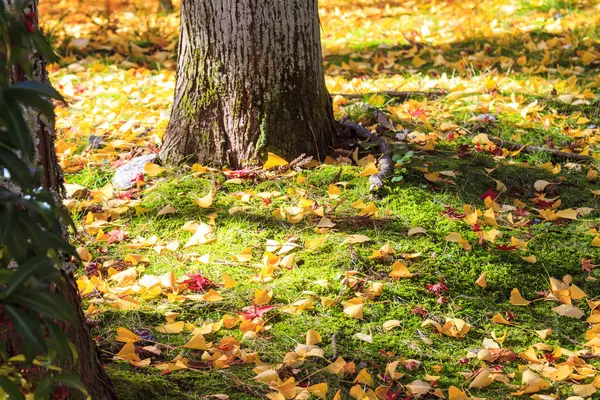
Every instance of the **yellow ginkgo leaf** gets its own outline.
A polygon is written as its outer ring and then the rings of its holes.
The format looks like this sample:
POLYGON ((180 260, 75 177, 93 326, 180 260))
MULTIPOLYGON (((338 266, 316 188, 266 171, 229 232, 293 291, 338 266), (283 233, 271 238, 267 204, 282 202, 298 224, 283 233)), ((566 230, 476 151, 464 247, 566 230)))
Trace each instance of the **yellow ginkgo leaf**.
POLYGON ((257 305, 267 304, 271 301, 272 297, 272 293, 267 290, 263 289, 256 289, 255 292, 255 296, 254 303, 257 305))
POLYGON ((362 172, 361 170, 360 176, 366 177, 364 176, 370 176, 378 173, 378 170, 374 162, 370 162, 366 164, 363 170, 362 172))
POLYGON ((306 389, 309 393, 318 398, 323 399, 323 400, 327 398, 328 384, 324 382, 322 383, 321 383, 309 386, 306 389))
POLYGON ((536 330, 535 332, 540 338, 544 340, 552 333, 552 329, 545 329, 543 330, 536 330))
POLYGON ((227 274, 223 272, 222 275, 223 281, 223 285, 225 289, 230 289, 236 287, 238 284, 238 282, 232 278, 232 277, 227 274))
POLYGON ((511 326, 516 324, 511 322, 510 322, 505 319, 499 312, 492 317, 492 322, 499 323, 497 324, 511 325, 511 326))
POLYGON ((475 282, 477 285, 483 288, 486 288, 487 286, 486 276, 486 272, 483 272, 475 282))
POLYGON ((179 321, 177 322, 155 327, 155 329, 158 333, 173 334, 177 334, 181 332, 184 328, 185 326, 185 322, 183 321, 179 321))
POLYGON ((128 329, 123 327, 118 327, 116 335, 115 340, 121 342, 137 342, 142 340, 141 337, 136 334, 128 329))
POLYGON ((207 293, 203 295, 203 299, 206 301, 211 302, 217 302, 223 300, 223 297, 217 292, 213 289, 212 289, 207 292, 207 293))
POLYGON ((164 170, 165 169, 151 162, 149 162, 144 165, 144 174, 153 177, 160 175, 164 170))
POLYGON ((369 386, 373 386, 373 379, 371 375, 369 373, 366 368, 365 368, 360 371, 359 372, 354 381, 355 384, 364 384, 369 386))
POLYGON ((197 199, 193 202, 202 208, 208 208, 212 205, 213 201, 213 196, 212 191, 205 196, 197 199))
POLYGON ((537 259, 538 258, 534 255, 530 255, 528 256, 521 256, 521 258, 525 261, 529 263, 536 263, 537 259))
POLYGON ((464 391, 461 390, 455 386, 451 386, 448 391, 448 400, 469 400, 469 398, 464 391))
POLYGON ((79 256, 84 262, 88 262, 92 260, 93 257, 92 256, 88 249, 84 247, 78 247, 76 250, 79 256))
POLYGON ((287 165, 288 163, 287 161, 273 153, 269 152, 268 154, 268 158, 264 165, 263 166, 263 170, 265 170, 276 167, 281 166, 287 165))
POLYGON ((311 329, 307 331, 306 336, 306 345, 315 345, 322 342, 321 335, 315 330, 311 329))
POLYGON ((509 300, 510 304, 517 306, 525 306, 530 305, 531 301, 524 299, 517 288, 514 288, 511 292, 510 298, 509 300))
POLYGON ((582 310, 575 306, 574 306, 567 304, 562 304, 551 309, 553 310, 553 311, 560 315, 572 318, 578 319, 582 318, 585 314, 582 310))
POLYGON ((392 272, 390 272, 389 276, 396 279, 401 278, 411 278, 413 275, 408 269, 405 264, 399 261, 395 261, 393 265, 392 266, 392 272))
POLYGON ((252 249, 251 247, 247 247, 238 254, 233 256, 232 257, 233 260, 239 262, 247 262, 251 261, 252 257, 252 249))
POLYGON ((332 184, 331 183, 328 187, 328 194, 330 198, 335 199, 333 198, 337 198, 341 195, 341 191, 340 187, 332 184))
POLYGON ((364 303, 363 299, 359 297, 356 297, 343 303, 344 309, 344 313, 355 319, 362 319, 363 315, 364 303))
POLYGON ((129 341, 125 343, 125 344, 121 349, 116 355, 116 356, 120 358, 131 362, 132 361, 140 361, 140 357, 136 354, 134 342, 129 341))
POLYGON ((577 219, 578 215, 578 211, 573 209, 564 209, 556 212, 556 216, 560 218, 575 220, 577 219))
POLYGON ((472 142, 472 143, 477 144, 486 144, 491 143, 487 134, 482 133, 473 137, 472 142))
POLYGON ((304 246, 305 248, 310 250, 315 249, 321 246, 322 246, 326 239, 326 238, 327 237, 324 236, 313 239, 309 239, 305 240, 304 246))
POLYGON ((186 348, 200 350, 206 350, 209 348, 203 335, 201 334, 196 334, 182 347, 186 348))

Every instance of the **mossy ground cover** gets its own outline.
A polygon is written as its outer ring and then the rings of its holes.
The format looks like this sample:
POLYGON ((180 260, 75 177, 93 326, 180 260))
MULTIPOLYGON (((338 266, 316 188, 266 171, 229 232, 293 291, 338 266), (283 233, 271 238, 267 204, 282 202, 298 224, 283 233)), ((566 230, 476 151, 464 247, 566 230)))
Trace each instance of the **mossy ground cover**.
MULTIPOLYGON (((193 201, 208 192, 215 183, 213 178, 192 175, 187 171, 170 171, 139 198, 144 214, 123 214, 118 224, 125 226, 130 237, 158 235, 161 239, 186 241, 192 234, 179 229, 189 220, 204 221, 216 211, 216 241, 174 254, 158 254, 150 249, 141 253, 148 257, 144 273, 158 275, 172 270, 177 276, 197 272, 217 283, 224 271, 241 284, 223 293, 224 300, 214 303, 167 303, 164 299, 144 301, 139 309, 130 311, 107 310, 92 319, 105 354, 116 354, 121 345, 113 341, 118 327, 151 329, 165 322, 165 311, 181 312, 179 319, 198 325, 219 321, 224 314, 236 314, 252 303, 255 288, 268 288, 274 292, 270 304, 282 308, 302 298, 314 298, 314 308, 293 316, 273 310, 268 319, 271 329, 248 341, 239 330, 222 330, 207 336, 213 342, 229 335, 241 340, 243 349, 257 352, 264 363, 281 363, 286 353, 293 350, 311 328, 321 333, 325 355, 334 353, 331 338, 336 333, 338 355, 367 369, 375 376, 389 362, 398 358, 422 360, 422 366, 406 373, 405 383, 436 373, 441 387, 465 387, 465 379, 456 372, 470 371, 483 365, 476 359, 465 360, 469 352, 482 348, 482 340, 494 332, 509 332, 503 347, 518 353, 541 341, 534 330, 553 329, 545 344, 583 350, 586 323, 557 315, 550 308, 556 304, 540 302, 526 308, 509 305, 510 290, 518 288, 526 299, 539 298, 538 292, 548 290, 548 278, 572 274, 575 283, 592 298, 600 294, 596 282, 586 281, 580 265, 581 259, 596 258, 598 251, 590 246, 591 237, 585 233, 597 222, 594 215, 564 225, 536 219, 529 227, 505 229, 505 235, 528 240, 528 251, 538 258, 533 265, 522 260, 519 252, 497 250, 493 245, 474 246, 470 253, 444 239, 451 232, 459 232, 472 243, 477 237, 469 225, 442 215, 448 206, 460 209, 465 203, 484 208, 481 196, 495 182, 484 175, 483 167, 494 163, 491 157, 477 156, 465 159, 426 154, 414 158, 404 183, 390 186, 383 197, 373 199, 381 214, 372 220, 357 217, 351 204, 357 200, 369 201, 368 178, 359 176, 360 167, 323 166, 301 173, 307 180, 298 185, 297 176, 243 184, 223 184, 210 208, 202 210, 193 201), (258 198, 245 203, 230 196, 244 190, 288 193, 296 188, 306 190, 311 201, 336 210, 325 214, 340 226, 317 235, 313 217, 294 224, 272 217, 273 204, 267 205, 258 198), (328 239, 316 250, 297 250, 296 268, 279 272, 272 282, 248 283, 248 277, 255 274, 267 241, 294 238, 299 245, 320 236, 328 239), (348 317, 339 305, 327 309, 318 302, 318 297, 347 298, 354 291, 343 283, 348 271, 356 271, 361 280, 385 282, 382 295, 367 303, 362 320, 348 317), (424 318, 442 319, 447 316, 464 319, 473 327, 463 339, 445 337, 421 326, 424 318), (456 185, 428 182, 416 168, 425 162, 435 170, 448 168, 457 171, 456 185), (417 251, 422 254, 406 262, 415 277, 393 281, 389 276, 392 260, 417 251), (441 305, 425 286, 438 282, 442 277, 450 291, 441 305), (259 256, 248 265, 233 263, 230 257, 251 246, 259 256), (368 259, 372 252, 388 242, 398 253, 382 261, 368 259), (493 314, 513 314, 517 326, 507 327, 490 322, 493 314), (333 200, 326 194, 329 183, 347 182, 340 198, 333 200), (201 263, 182 259, 185 252, 210 253, 210 263, 201 263), (349 246, 342 241, 350 234, 367 235, 373 241, 349 246), (388 320, 401 320, 401 327, 386 332, 381 325, 388 320), (407 236, 408 229, 418 226, 427 230, 426 235, 407 236), (157 218, 158 211, 171 204, 178 212, 157 218), (475 280, 483 273, 487 273, 487 288, 475 286, 475 280), (372 336, 373 344, 355 339, 356 332, 372 336), (423 337, 433 340, 433 344, 424 344, 423 337), (424 309, 427 317, 415 312, 424 309)), ((235 398, 255 398, 266 394, 265 389, 252 380, 251 367, 234 365, 226 370, 175 371, 167 375, 117 362, 108 367, 123 398, 166 398, 166 394, 194 399, 199 394, 225 393, 235 398)), ((566 207, 598 206, 590 191, 594 188, 580 171, 552 175, 538 168, 500 165, 493 176, 509 187, 522 189, 519 199, 527 201, 537 180, 567 178, 557 191, 566 207)), ((329 364, 323 360, 308 362, 296 376, 299 382, 309 376, 308 383, 327 381, 333 392, 351 387, 352 376, 337 376, 322 370, 329 364)), ((170 359, 181 353, 196 359, 201 353, 180 348, 189 338, 189 334, 155 334, 156 342, 177 346, 161 356, 170 359)), ((98 244, 110 258, 125 260, 127 254, 140 254, 140 249, 128 249, 121 244, 98 244)), ((511 389, 500 383, 482 391, 472 390, 471 395, 503 399, 511 389)), ((273 201, 294 204, 294 195, 273 201)), ((516 364, 507 363, 502 370, 516 372, 516 364)), ((509 203, 508 193, 497 200, 509 203)))
MULTIPOLYGON (((51 79, 69 100, 69 107, 58 108, 58 153, 68 181, 92 191, 67 201, 79 228, 75 243, 90 253, 80 278, 100 271, 109 289, 85 293, 84 305, 98 307, 87 315, 121 399, 195 399, 223 393, 235 399, 260 398, 277 391, 255 380, 257 361, 241 363, 238 357, 228 368, 219 368, 199 350, 183 348, 192 333, 167 334, 157 331, 170 311, 196 328, 239 314, 255 300, 255 289, 272 290, 271 309, 259 323, 270 328, 248 336, 237 326, 204 334, 216 346, 229 337, 239 341, 239 348, 277 369, 281 380, 291 378, 300 387, 327 382, 329 399, 341 388, 341 398, 361 397, 351 390, 358 372, 365 368, 377 386, 391 386, 394 392, 420 379, 448 396, 452 385, 475 397, 502 399, 519 390, 524 366, 535 369, 551 386, 543 392, 565 398, 574 393, 572 383, 590 384, 594 377, 553 380, 538 366, 572 365, 598 367, 597 359, 584 352, 574 359, 568 351, 598 351, 585 344, 594 338, 594 326, 584 320, 591 312, 586 300, 600 296, 598 285, 582 268, 582 259, 595 265, 600 249, 592 244, 598 224, 598 161, 574 162, 543 151, 530 153, 496 148, 487 137, 595 157, 599 138, 597 1, 388 2, 329 0, 320 3, 326 82, 334 97, 335 114, 374 128, 384 115, 393 128, 380 134, 396 145, 398 156, 414 151, 379 194, 371 194, 364 168, 342 160, 291 174, 271 173, 233 183, 221 172, 196 173, 187 165, 140 178, 140 188, 118 193, 106 186, 117 167, 136 155, 156 152, 168 122, 173 86, 178 16, 158 13, 153 2, 118 1, 88 4, 85 13, 69 0, 60 0, 40 12, 63 59, 51 69, 51 79), (223 272, 239 282, 234 288, 216 287, 222 301, 175 300, 171 288, 148 298, 109 279, 109 265, 117 271, 136 268, 136 283, 145 275, 198 273, 215 283, 223 283, 223 272), (588 296, 569 299, 587 315, 581 319, 562 316, 552 310, 557 301, 542 301, 551 291, 549 279, 567 276, 588 296), (115 357, 124 344, 115 340, 118 328, 149 330, 154 337, 138 344, 137 354, 152 361, 149 367, 137 367, 115 357), (296 243, 294 268, 278 268, 258 281, 268 240, 296 243), (301 365, 280 365, 312 329, 321 333, 323 357, 309 358, 301 365), (491 362, 474 357, 494 335, 505 351, 518 354, 537 344, 538 365, 521 357, 491 362), (193 233, 180 229, 191 220, 214 224, 215 241, 183 248, 193 233), (442 322, 453 317, 471 325, 465 337, 450 337, 422 324, 427 319, 442 322), (461 375, 487 367, 493 367, 497 377, 506 376, 483 389, 469 388, 472 380, 461 375), (350 100, 344 94, 414 90, 445 92, 439 97, 411 96, 406 102, 385 93, 350 100), (357 297, 366 298, 362 319, 345 314, 343 303, 357 297), (328 370, 334 354, 355 365, 353 373, 335 374, 328 370), (190 362, 185 369, 160 371, 155 366, 181 356, 190 362), (404 263, 413 277, 396 279, 390 276, 395 260, 404 263), (301 201, 303 218, 293 223, 280 217, 301 201), (400 360, 397 371, 406 374, 393 382, 385 376, 387 364, 400 360), (285 311, 290 304, 309 299, 314 307, 293 314, 285 311), (509 302, 514 288, 533 303, 525 307, 509 302), (377 215, 359 216, 358 201, 376 206, 377 215), (336 226, 321 229, 313 205, 336 226), (232 256, 252 247, 252 261, 236 262, 232 256), (396 252, 379 259, 369 257, 387 244, 396 252), (89 146, 89 134, 104 137, 106 146, 89 146), (194 202, 214 192, 211 205, 204 209, 194 202), (370 241, 348 245, 351 235, 365 235, 370 241), (139 348, 159 342, 160 356, 139 348), (446 287, 438 297, 429 288, 442 280, 446 287), (380 281, 382 292, 373 298, 367 289, 380 281), (503 234, 493 241, 479 237, 496 230, 503 234), (498 314, 514 323, 509 326, 491 321, 498 314), (332 199, 328 186, 337 184, 342 194, 332 199), (544 210, 571 210, 566 219, 544 210), (490 189, 499 194, 494 203, 484 200, 490 189), (174 251, 156 248, 178 241, 174 251), (553 331, 543 340, 536 331, 548 329, 553 331), (383 328, 387 321, 400 321, 394 329, 383 328), (138 243, 156 236, 156 242, 142 247, 138 243), (482 214, 491 210, 498 227, 482 214), (485 273, 486 288, 474 283, 485 273), (129 296, 137 305, 116 302, 129 296), (176 212, 157 215, 170 205, 176 212), (408 235, 417 226, 426 233, 408 235), (473 209, 483 212, 473 222, 473 209), (540 180, 551 183, 538 190, 540 180)), ((360 142, 360 158, 377 150, 360 142)))

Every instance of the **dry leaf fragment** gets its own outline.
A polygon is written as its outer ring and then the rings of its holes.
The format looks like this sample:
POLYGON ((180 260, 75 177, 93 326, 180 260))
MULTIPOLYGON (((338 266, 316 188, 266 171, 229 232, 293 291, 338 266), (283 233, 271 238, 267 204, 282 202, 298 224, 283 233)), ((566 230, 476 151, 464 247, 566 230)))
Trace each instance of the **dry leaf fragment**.
POLYGON ((344 240, 343 244, 352 244, 363 243, 371 240, 368 236, 356 234, 354 235, 350 235, 344 240))
POLYGON ((406 385, 406 387, 412 395, 416 397, 420 397, 425 395, 431 391, 432 387, 430 383, 420 380, 416 380, 406 385))
POLYGON ((536 191, 540 192, 544 191, 547 186, 552 184, 553 183, 543 180, 537 180, 534 184, 534 189, 535 187, 536 191))
POLYGON ((591 396, 596 393, 597 389, 596 388, 593 384, 589 384, 581 385, 574 384, 573 383, 572 388, 574 394, 583 397, 587 397, 591 396))
POLYGON ((400 327, 401 325, 401 321, 397 320, 391 320, 384 322, 382 325, 385 331, 389 331, 397 327, 400 327))
POLYGON ((157 216, 167 215, 168 214, 172 214, 176 212, 175 208, 172 205, 168 205, 163 208, 157 213, 157 216))
POLYGON ((426 230, 424 228, 420 227, 414 227, 409 230, 407 234, 409 236, 411 236, 419 234, 425 234, 426 232, 426 230))

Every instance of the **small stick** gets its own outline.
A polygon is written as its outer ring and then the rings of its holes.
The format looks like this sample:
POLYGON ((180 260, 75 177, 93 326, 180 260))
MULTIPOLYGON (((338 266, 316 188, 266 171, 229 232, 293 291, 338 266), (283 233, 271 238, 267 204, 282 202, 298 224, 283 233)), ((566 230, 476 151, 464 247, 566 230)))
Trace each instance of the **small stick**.
POLYGON ((522 152, 528 153, 543 152, 549 153, 555 157, 579 161, 591 161, 595 159, 589 156, 565 152, 559 150, 551 149, 539 146, 529 145, 524 145, 519 143, 509 142, 497 137, 488 137, 489 140, 498 146, 506 148, 514 151, 518 150, 522 148, 522 152))
POLYGON ((379 92, 355 93, 331 93, 330 96, 340 96, 345 97, 351 99, 361 99, 367 96, 371 96, 380 94, 385 95, 392 97, 398 98, 403 101, 408 99, 413 96, 424 96, 430 99, 439 98, 447 93, 444 91, 383 91, 379 92))

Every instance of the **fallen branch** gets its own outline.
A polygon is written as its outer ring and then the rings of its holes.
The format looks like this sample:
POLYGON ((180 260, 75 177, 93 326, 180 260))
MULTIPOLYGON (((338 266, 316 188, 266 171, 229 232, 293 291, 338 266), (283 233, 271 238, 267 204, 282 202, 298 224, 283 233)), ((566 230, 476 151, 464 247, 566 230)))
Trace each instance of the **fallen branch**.
POLYGON ((378 163, 378 167, 379 173, 369 176, 370 188, 371 191, 375 191, 383 186, 383 180, 392 175, 393 171, 392 151, 390 145, 382 138, 370 132, 365 128, 358 124, 344 122, 340 122, 340 126, 352 132, 356 136, 362 140, 368 140, 377 144, 382 155, 378 163))
POLYGON ((591 161, 595 159, 589 156, 576 154, 548 148, 539 146, 529 145, 524 145, 519 143, 509 142, 497 137, 489 137, 488 135, 488 139, 499 147, 503 147, 513 151, 516 151, 522 149, 521 151, 525 153, 530 153, 543 152, 548 153, 558 158, 562 158, 567 159, 581 161, 591 161))
POLYGON ((330 96, 340 96, 345 97, 351 99, 361 99, 367 96, 369 97, 375 95, 385 95, 391 97, 398 98, 403 101, 407 100, 411 97, 416 96, 424 96, 430 99, 434 99, 445 95, 448 92, 442 91, 383 91, 379 92, 355 93, 331 93, 330 96))

